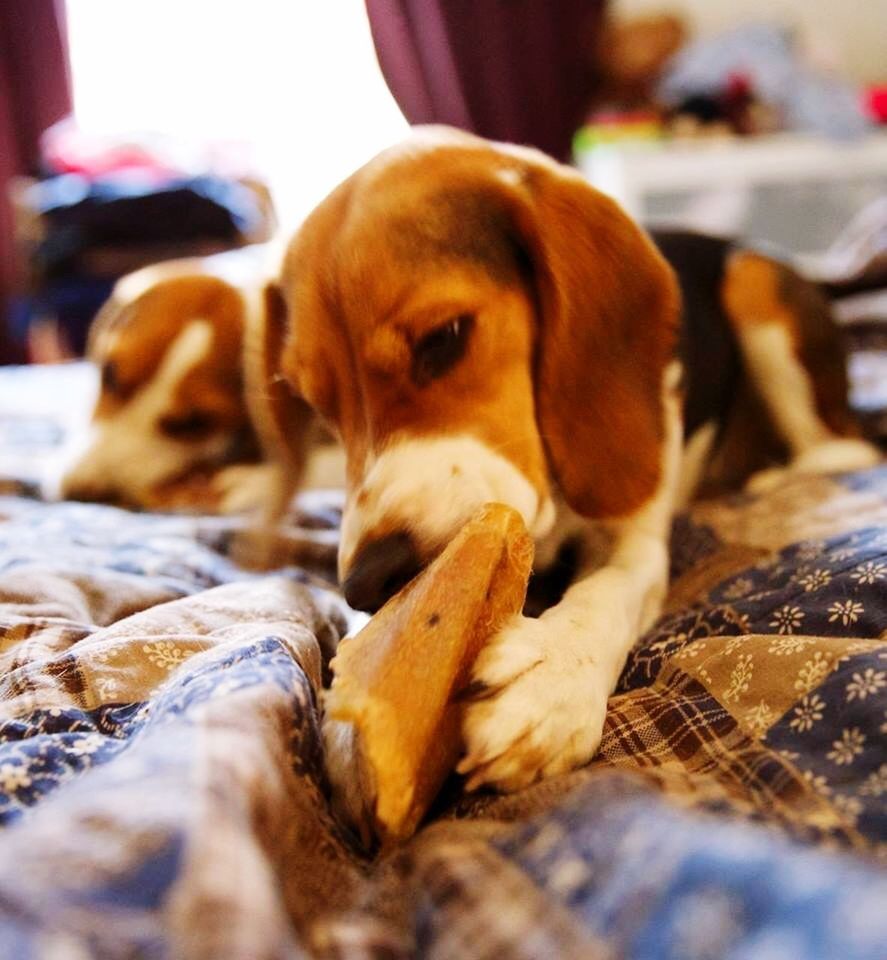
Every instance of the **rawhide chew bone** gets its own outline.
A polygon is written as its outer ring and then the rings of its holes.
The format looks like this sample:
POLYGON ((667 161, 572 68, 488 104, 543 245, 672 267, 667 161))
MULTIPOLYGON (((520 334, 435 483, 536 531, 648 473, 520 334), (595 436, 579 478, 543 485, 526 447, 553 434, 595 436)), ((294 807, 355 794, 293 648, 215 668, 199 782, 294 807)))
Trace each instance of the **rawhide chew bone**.
POLYGON ((533 561, 533 543, 518 512, 501 504, 487 504, 470 519, 435 562, 389 601, 356 636, 343 640, 331 665, 335 677, 325 700, 325 734, 330 772, 340 803, 354 820, 364 815, 383 844, 411 836, 462 751, 460 692, 469 681, 472 664, 483 646, 522 608, 533 561))

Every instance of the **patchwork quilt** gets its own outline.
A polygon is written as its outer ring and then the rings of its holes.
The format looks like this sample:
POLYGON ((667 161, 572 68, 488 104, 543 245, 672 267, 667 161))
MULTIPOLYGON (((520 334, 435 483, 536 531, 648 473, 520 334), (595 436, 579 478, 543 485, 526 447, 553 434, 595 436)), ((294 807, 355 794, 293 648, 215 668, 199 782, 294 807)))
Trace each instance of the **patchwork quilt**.
MULTIPOLYGON (((228 557, 234 521, 132 513, 97 505, 41 503, 12 482, 0 502, 0 957, 21 958, 410 958, 673 958, 683 960, 873 960, 887 956, 887 467, 836 478, 795 479, 764 497, 739 496, 698 504, 674 523, 672 586, 663 616, 635 647, 611 702, 601 752, 588 767, 510 796, 464 793, 454 777, 415 839, 382 858, 368 858, 331 812, 318 722, 325 666, 350 617, 331 580, 338 514, 332 498, 304 498, 287 533, 293 564, 270 576, 249 575, 228 557)), ((7 446, 27 432, 0 417, 7 446)))

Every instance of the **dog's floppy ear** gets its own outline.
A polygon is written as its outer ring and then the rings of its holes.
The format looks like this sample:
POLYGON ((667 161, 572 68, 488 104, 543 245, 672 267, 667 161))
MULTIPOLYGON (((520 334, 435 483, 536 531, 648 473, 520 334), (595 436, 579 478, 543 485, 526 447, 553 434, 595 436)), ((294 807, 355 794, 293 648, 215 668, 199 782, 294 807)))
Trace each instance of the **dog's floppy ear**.
POLYGON ((258 523, 241 531, 232 548, 232 554, 241 565, 257 569, 268 569, 288 560, 280 551, 278 527, 302 479, 308 455, 308 438, 314 421, 310 408, 281 375, 280 365, 287 324, 286 305, 280 288, 272 278, 248 290, 243 362, 246 404, 265 460, 273 468, 258 523))
POLYGON ((248 318, 244 355, 245 393, 250 410, 250 415, 266 458, 281 465, 288 474, 293 488, 297 485, 303 471, 307 454, 306 445, 313 416, 309 407, 282 375, 281 362, 287 330, 287 308, 282 292, 276 281, 268 279, 258 293, 258 302, 252 305, 252 315, 248 318))
POLYGON ((588 185, 579 175, 529 151, 513 151, 519 165, 502 172, 506 187, 518 196, 516 225, 529 258, 538 302, 538 335, 535 377, 538 424, 553 471, 570 506, 586 517, 618 517, 632 512, 654 493, 660 476, 664 427, 662 397, 664 369, 674 353, 680 305, 676 277, 649 239, 614 202, 588 185))
POLYGON ((355 179, 361 175, 360 171, 340 184, 306 219, 288 245, 282 266, 281 281, 288 309, 288 330, 282 358, 282 369, 290 384, 315 410, 324 424, 343 444, 348 456, 348 470, 354 476, 364 461, 367 449, 366 413, 359 372, 342 315, 343 309, 336 283, 338 257, 353 255, 343 240, 355 179))

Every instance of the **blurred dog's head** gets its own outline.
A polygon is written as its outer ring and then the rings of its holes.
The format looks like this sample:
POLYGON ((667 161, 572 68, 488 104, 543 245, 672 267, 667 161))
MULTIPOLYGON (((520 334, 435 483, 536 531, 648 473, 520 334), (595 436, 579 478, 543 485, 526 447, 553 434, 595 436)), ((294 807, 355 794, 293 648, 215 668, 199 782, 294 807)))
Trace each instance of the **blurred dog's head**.
POLYGON ((233 258, 253 255, 239 252, 212 258, 168 262, 140 270, 120 280, 91 327, 88 352, 99 372, 98 394, 89 431, 62 480, 61 491, 67 498, 118 502, 135 506, 152 506, 157 490, 198 467, 217 464, 256 446, 244 397, 242 360, 245 317, 249 308, 243 286, 226 276, 233 258))
POLYGON ((555 518, 551 491, 556 486, 574 510, 587 516, 626 514, 650 495, 659 477, 662 372, 669 358, 677 322, 678 298, 674 277, 650 241, 617 206, 572 172, 534 151, 498 145, 441 128, 428 128, 373 160, 333 192, 308 219, 289 247, 282 278, 291 328, 281 367, 292 385, 337 430, 348 456, 348 492, 340 552, 340 574, 351 605, 373 610, 438 553, 468 516, 485 501, 500 501, 518 509, 532 532, 541 537, 555 518))

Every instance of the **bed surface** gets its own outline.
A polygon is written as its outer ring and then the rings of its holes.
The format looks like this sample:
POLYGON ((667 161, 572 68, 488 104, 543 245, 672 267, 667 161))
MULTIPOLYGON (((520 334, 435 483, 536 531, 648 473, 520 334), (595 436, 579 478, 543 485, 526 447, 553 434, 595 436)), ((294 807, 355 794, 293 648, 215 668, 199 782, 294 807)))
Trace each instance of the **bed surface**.
POLYGON ((697 505, 675 522, 671 592, 664 615, 634 649, 610 706, 601 752, 589 767, 511 796, 462 795, 457 782, 448 785, 429 822, 405 848, 380 860, 369 859, 331 816, 319 734, 318 695, 324 663, 349 617, 331 582, 337 518, 336 498, 304 498, 288 530, 294 564, 274 576, 250 576, 226 556, 235 521, 142 514, 86 504, 47 504, 26 495, 61 439, 90 374, 70 368, 65 390, 47 391, 47 370, 0 372, 0 471, 7 476, 0 520, 0 955, 15 957, 499 957, 854 958, 884 957, 887 923, 887 467, 833 479, 798 479, 764 497, 739 496, 697 505), (2 402, 28 390, 43 398, 37 408, 2 402))

